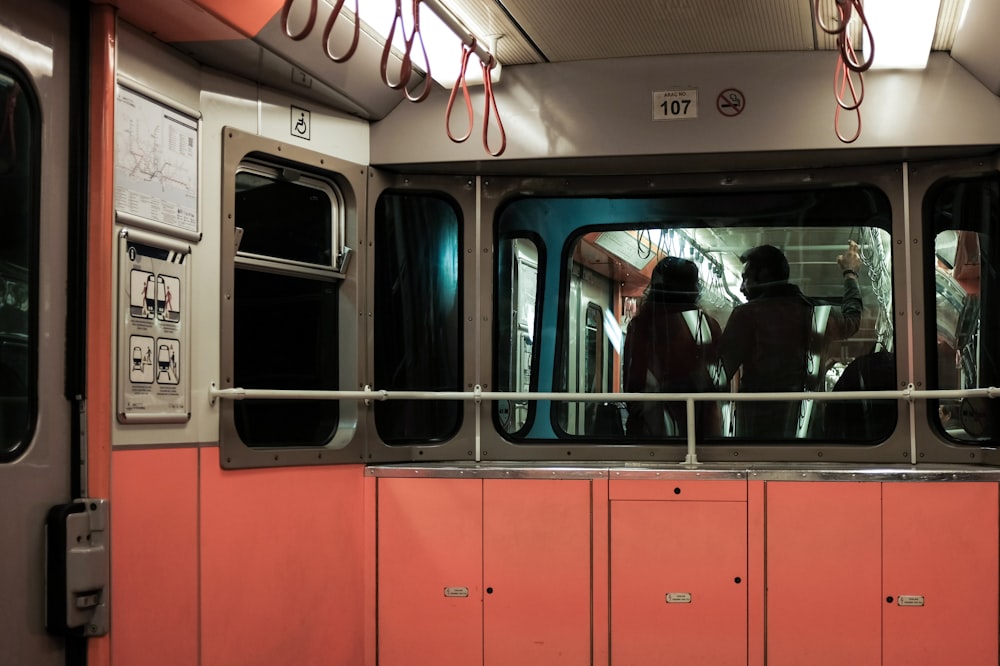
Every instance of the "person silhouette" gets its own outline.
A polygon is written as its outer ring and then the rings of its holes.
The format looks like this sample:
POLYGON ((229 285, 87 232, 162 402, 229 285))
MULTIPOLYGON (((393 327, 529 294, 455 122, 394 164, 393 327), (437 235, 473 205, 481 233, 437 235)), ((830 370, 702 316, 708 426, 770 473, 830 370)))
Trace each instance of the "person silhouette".
MULTIPOLYGON (((629 324, 623 351, 623 387, 626 392, 672 392, 687 393, 714 390, 716 385, 713 369, 717 367, 721 328, 718 322, 698 306, 700 291, 698 268, 692 261, 669 256, 658 262, 652 272, 651 279, 635 316, 629 324)), ((626 435, 648 437, 685 436, 687 431, 685 403, 632 401, 628 405, 626 435)), ((697 402, 696 407, 696 433, 710 435, 721 433, 720 407, 717 402, 697 402)))

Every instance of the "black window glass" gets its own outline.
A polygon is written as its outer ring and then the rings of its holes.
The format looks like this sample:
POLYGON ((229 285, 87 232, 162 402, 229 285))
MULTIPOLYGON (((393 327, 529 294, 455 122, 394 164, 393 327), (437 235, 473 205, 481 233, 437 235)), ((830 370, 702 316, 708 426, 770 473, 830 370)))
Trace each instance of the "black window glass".
MULTIPOLYGON (((334 238, 331 222, 340 212, 335 188, 327 181, 289 169, 253 163, 237 173, 236 227, 244 230, 235 264, 235 286, 233 298, 234 333, 233 348, 235 386, 251 389, 290 390, 335 390, 339 388, 338 333, 338 288, 340 284, 331 267, 334 238), (323 264, 322 268, 302 264, 323 264)), ((335 435, 341 411, 337 400, 285 399, 238 400, 234 404, 235 425, 242 442, 251 447, 293 447, 324 446, 335 435)))
MULTIPOLYGON (((247 389, 312 390, 337 390, 338 383, 336 283, 236 268, 236 283, 234 359, 236 385, 247 389)), ((250 446, 322 446, 334 435, 339 415, 339 402, 326 400, 243 400, 234 402, 236 426, 242 440, 250 446)))
POLYGON ((239 250, 245 254, 252 254, 325 266, 333 265, 333 234, 331 196, 322 189, 299 184, 300 173, 290 169, 282 169, 266 175, 250 172, 237 172, 236 205, 239 213, 238 226, 244 230, 239 250))
POLYGON ((30 443, 37 409, 37 295, 38 265, 37 261, 39 170, 39 115, 34 96, 19 72, 0 59, 0 200, 4 201, 4 212, 0 218, 0 317, 0 462, 12 460, 20 455, 30 443))
MULTIPOLYGON (((455 206, 447 200, 433 195, 387 193, 379 197, 375 210, 374 309, 374 380, 376 389, 394 391, 462 391, 461 376, 462 358, 460 264, 460 220, 455 206)), ((462 409, 459 401, 389 400, 374 403, 375 423, 380 439, 390 445, 401 445, 438 442, 450 438, 461 425, 462 409)))

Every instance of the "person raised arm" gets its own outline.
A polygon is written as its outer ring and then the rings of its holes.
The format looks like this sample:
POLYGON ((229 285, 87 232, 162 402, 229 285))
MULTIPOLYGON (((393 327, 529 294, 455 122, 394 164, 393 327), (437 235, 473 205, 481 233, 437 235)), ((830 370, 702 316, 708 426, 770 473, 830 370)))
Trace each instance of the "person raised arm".
POLYGON ((836 261, 842 271, 844 280, 844 295, 841 305, 839 317, 832 317, 828 327, 829 337, 833 339, 845 339, 854 334, 860 326, 863 307, 858 281, 858 271, 862 265, 858 250, 859 246, 854 240, 849 240, 847 251, 837 257, 836 261))

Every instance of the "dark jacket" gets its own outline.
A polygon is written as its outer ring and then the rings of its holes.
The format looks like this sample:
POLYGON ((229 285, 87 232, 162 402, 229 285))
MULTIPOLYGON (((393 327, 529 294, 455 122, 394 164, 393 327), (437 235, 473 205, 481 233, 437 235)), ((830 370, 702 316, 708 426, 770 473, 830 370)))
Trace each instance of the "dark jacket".
MULTIPOLYGON (((716 320, 692 304, 647 303, 629 324, 623 352, 623 384, 625 392, 668 392, 687 393, 715 390, 715 383, 712 374, 717 364, 721 328, 716 320)), ((631 402, 629 406, 629 415, 626 430, 630 436, 678 436, 686 434, 686 407, 684 403, 631 402)), ((700 402, 696 404, 699 434, 719 434, 718 403, 700 402)))
MULTIPOLYGON (((731 378, 741 369, 739 391, 744 392, 773 392, 819 390, 821 355, 831 341, 848 338, 859 329, 862 311, 862 303, 856 279, 844 279, 844 299, 839 309, 823 306, 805 296, 797 286, 785 283, 765 287, 761 295, 733 311, 722 336, 720 351, 727 377, 731 378)), ((743 436, 795 437, 798 403, 740 402, 737 407, 737 434, 743 436), (780 412, 774 411, 777 405, 784 407, 780 412), (750 417, 752 412, 761 412, 755 417, 750 417)))

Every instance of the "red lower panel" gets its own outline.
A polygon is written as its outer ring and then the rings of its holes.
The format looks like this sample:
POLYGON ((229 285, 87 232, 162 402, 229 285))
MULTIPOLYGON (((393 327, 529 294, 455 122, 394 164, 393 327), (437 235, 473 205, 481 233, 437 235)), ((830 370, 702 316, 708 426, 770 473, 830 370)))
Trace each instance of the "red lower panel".
POLYGON ((747 664, 747 506, 745 502, 677 501, 613 501, 611 508, 611 662, 614 666, 656 664, 691 664, 734 665, 747 664))
POLYGON ((880 662, 881 628, 880 624, 881 528, 880 483, 800 482, 768 482, 766 486, 766 563, 767 575, 766 612, 767 666, 878 666, 880 662))
POLYGON ((380 666, 450 665, 461 666, 481 664, 483 657, 482 628, 482 480, 437 478, 381 478, 378 485, 378 659, 380 666))
POLYGON ((363 663, 365 626, 364 468, 360 465, 280 468, 252 470, 221 470, 216 447, 201 450, 201 506, 202 666, 272 666, 279 664, 302 666, 363 663))
POLYGON ((118 666, 170 666, 198 663, 198 449, 169 449, 115 450, 112 455, 112 505, 111 509, 112 595, 112 663, 118 666))
POLYGON ((558 664, 590 665, 591 661, 591 490, 589 480, 486 479, 484 483, 484 635, 484 662, 486 666, 546 666, 558 664))
POLYGON ((884 665, 889 666, 913 664, 952 664, 966 666, 995 666, 998 662, 998 489, 996 483, 889 483, 883 484, 884 535, 884 585, 883 589, 884 665))

